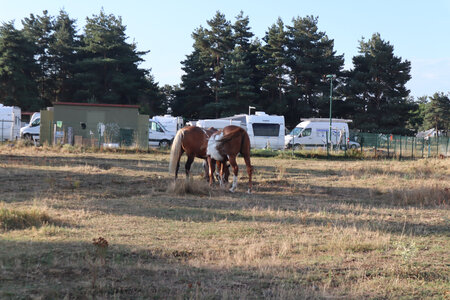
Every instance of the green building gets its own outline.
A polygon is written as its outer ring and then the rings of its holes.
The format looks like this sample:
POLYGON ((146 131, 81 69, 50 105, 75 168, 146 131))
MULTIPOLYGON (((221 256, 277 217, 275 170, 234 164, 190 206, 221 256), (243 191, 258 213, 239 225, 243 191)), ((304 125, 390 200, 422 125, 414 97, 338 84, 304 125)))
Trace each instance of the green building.
POLYGON ((136 146, 142 149, 148 149, 149 123, 149 115, 140 115, 138 111, 139 106, 134 105, 101 104, 56 102, 53 107, 41 112, 40 142, 50 144, 59 143, 80 144, 94 146, 116 145, 117 146, 136 146))

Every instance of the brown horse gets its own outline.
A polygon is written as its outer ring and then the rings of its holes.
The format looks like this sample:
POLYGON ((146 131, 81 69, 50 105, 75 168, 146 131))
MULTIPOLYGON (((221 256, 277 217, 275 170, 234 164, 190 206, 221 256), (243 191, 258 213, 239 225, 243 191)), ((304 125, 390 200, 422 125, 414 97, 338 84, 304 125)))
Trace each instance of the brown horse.
POLYGON ((210 138, 208 142, 207 153, 209 169, 209 173, 210 185, 213 181, 214 169, 215 166, 214 161, 218 161, 222 162, 221 173, 220 179, 223 175, 223 169, 228 159, 233 169, 233 184, 229 191, 234 192, 237 186, 238 166, 236 160, 237 155, 240 154, 243 156, 246 166, 249 179, 248 193, 251 193, 252 185, 252 178, 253 168, 250 159, 250 140, 246 131, 239 126, 229 125, 224 128, 223 131, 214 133, 210 138))
MULTIPOLYGON (((211 128, 205 129, 194 126, 187 126, 178 131, 173 141, 171 148, 169 168, 169 172, 175 175, 175 180, 178 175, 180 159, 183 153, 185 152, 187 156, 187 160, 185 165, 186 179, 188 179, 190 175, 190 169, 195 157, 203 159, 207 158, 206 152, 209 138, 218 129, 211 128)), ((220 166, 220 168, 224 170, 225 178, 228 178, 227 173, 229 174, 228 168, 220 166)), ((205 164, 205 171, 210 170, 205 164)))

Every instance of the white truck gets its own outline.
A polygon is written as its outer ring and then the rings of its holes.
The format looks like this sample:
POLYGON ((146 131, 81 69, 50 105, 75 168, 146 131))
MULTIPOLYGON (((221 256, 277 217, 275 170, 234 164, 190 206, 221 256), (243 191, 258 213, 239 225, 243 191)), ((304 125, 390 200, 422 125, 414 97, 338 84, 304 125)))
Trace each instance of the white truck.
POLYGON ((149 146, 158 146, 164 148, 166 148, 170 146, 176 134, 176 131, 170 131, 166 128, 160 122, 153 118, 154 119, 149 119, 149 146))
POLYGON ((28 125, 21 128, 20 131, 20 137, 24 139, 33 140, 39 140, 40 134, 40 112, 35 112, 32 116, 28 125))
POLYGON ((17 140, 20 136, 21 116, 21 108, 14 106, 5 106, 2 104, 0 104, 0 142, 8 140, 9 141, 17 140))
MULTIPOLYGON (((330 120, 326 118, 311 118, 309 119, 301 119, 301 121, 289 134, 285 136, 285 148, 293 148, 296 150, 304 148, 307 149, 322 147, 326 147, 327 143, 327 139, 329 139, 328 133, 330 128, 330 120)), ((359 147, 358 143, 349 141, 349 130, 348 123, 353 121, 352 120, 342 119, 332 119, 331 124, 331 145, 343 148, 347 147, 355 149, 359 147)))

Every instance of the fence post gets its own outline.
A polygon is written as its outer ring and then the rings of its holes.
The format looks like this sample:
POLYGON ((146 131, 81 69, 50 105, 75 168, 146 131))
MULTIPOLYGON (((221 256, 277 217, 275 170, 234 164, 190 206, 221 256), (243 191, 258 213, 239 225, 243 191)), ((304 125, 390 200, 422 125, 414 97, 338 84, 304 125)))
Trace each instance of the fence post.
POLYGON ((436 157, 440 156, 439 155, 439 135, 437 132, 436 141, 436 157))
POLYGON ((424 150, 425 140, 426 139, 422 138, 422 158, 424 158, 424 150))
POLYGON ((2 118, 1 122, 2 121, 1 131, 2 135, 1 133, 2 139, 1 137, 1 142, 3 142, 3 136, 4 126, 3 128, 4 124, 4 120, 2 118))
POLYGON ((401 159, 402 155, 402 136, 400 136, 400 150, 399 159, 401 159))
POLYGON ((412 144, 412 155, 411 153, 413 160, 414 158, 414 151, 415 141, 415 137, 413 137, 412 144))
POLYGON ((445 156, 449 155, 447 154, 448 152, 448 142, 450 141, 450 137, 447 137, 447 146, 445 148, 445 156))
POLYGON ((388 138, 387 136, 387 156, 389 159, 390 155, 390 139, 391 135, 390 134, 388 138))

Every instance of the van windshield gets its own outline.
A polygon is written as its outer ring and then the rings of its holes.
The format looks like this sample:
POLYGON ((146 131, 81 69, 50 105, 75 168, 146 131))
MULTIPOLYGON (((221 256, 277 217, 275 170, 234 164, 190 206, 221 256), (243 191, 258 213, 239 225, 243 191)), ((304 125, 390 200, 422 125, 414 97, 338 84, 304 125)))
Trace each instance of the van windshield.
POLYGON ((296 127, 288 134, 293 136, 297 136, 299 135, 301 131, 303 131, 304 128, 300 127, 296 127))

